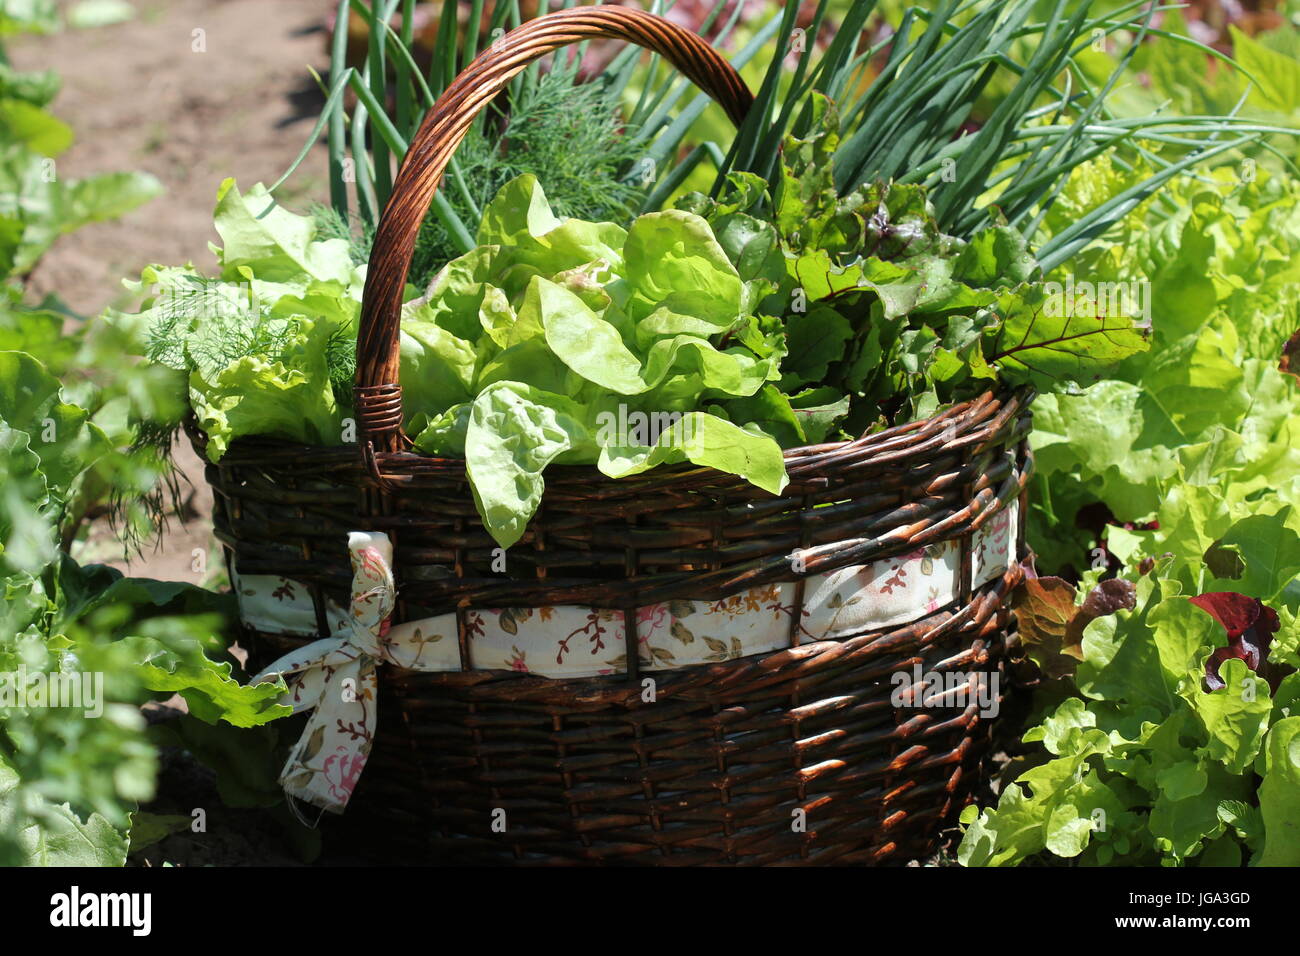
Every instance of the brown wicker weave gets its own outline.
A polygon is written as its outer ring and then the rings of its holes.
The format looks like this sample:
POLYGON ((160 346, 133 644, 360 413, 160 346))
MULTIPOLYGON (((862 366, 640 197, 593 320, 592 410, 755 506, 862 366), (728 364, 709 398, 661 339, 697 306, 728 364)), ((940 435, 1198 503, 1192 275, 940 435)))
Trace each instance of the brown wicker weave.
MULTIPOLYGON (((1021 578, 1020 567, 971 592, 971 535, 1024 492, 1028 467, 1029 394, 984 395, 934 417, 847 442, 787 451, 790 484, 780 497, 709 469, 680 467, 613 481, 586 467, 548 468, 544 501, 523 539, 509 550, 509 573, 492 571, 494 543, 477 517, 462 461, 421 457, 406 450, 397 373, 400 298, 416 232, 447 162, 476 112, 534 57, 585 37, 618 37, 658 51, 714 96, 738 122, 751 100, 737 74, 698 37, 644 12, 616 6, 572 9, 527 23, 477 58, 438 101, 415 138, 378 229, 366 287, 359 337, 357 395, 361 447, 306 448, 268 440, 240 439, 206 474, 216 493, 216 531, 239 573, 285 575, 310 586, 325 631, 325 598, 346 603, 351 583, 345 541, 351 530, 385 531, 394 538, 400 621, 457 611, 463 673, 425 673, 380 667, 380 720, 373 751, 345 819, 377 852, 434 862, 873 863, 902 861, 927 852, 978 781, 990 724, 976 710, 893 707, 890 675, 899 669, 1000 673, 1012 623, 1005 599, 1021 578), (577 604, 615 610, 634 622, 638 606, 680 599, 720 599, 761 583, 798 580, 788 650, 654 675, 656 700, 644 703, 634 627, 628 627, 627 675, 561 681, 512 672, 474 670, 467 609, 577 604), (953 605, 911 625, 836 641, 800 642, 803 577, 959 540, 962 590, 953 605), (801 549, 806 571, 794 574, 789 557, 801 549), (505 810, 508 827, 494 833, 495 810, 505 810)), ((305 641, 299 636, 248 634, 261 664, 305 641)))

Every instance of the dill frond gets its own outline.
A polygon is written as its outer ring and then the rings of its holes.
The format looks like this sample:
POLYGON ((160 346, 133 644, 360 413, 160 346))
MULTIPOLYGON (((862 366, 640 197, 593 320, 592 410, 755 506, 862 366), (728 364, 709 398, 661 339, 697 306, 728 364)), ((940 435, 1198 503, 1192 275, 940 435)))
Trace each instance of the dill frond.
MULTIPOLYGON (((472 202, 481 210, 509 180, 528 172, 537 176, 556 215, 595 221, 624 221, 633 214, 645 190, 624 175, 643 151, 622 119, 616 94, 600 82, 579 82, 577 63, 558 62, 510 103, 504 115, 495 114, 469 132, 455 157, 472 202)), ((430 214, 424 219, 416 242, 408 281, 423 289, 443 265, 459 253, 439 219, 430 214)), ((316 206, 311 211, 321 237, 348 239, 354 263, 367 262, 373 240, 374 225, 346 222, 332 207, 316 206)), ((441 188, 454 210, 464 223, 478 225, 476 216, 459 189, 448 182, 441 188)))

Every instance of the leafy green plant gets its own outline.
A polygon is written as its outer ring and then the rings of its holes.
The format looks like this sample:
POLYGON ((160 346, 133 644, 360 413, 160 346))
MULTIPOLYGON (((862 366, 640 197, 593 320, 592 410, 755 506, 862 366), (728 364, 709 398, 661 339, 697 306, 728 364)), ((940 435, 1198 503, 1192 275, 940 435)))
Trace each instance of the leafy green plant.
MULTIPOLYGON (((968 809, 960 860, 978 866, 1050 859, 1151 864, 1297 863, 1298 760, 1300 511, 1294 379, 1277 366, 1300 324, 1296 266, 1300 227, 1295 181, 1222 164, 1288 130, 1281 118, 1240 112, 1236 99, 1184 117, 1131 108, 1121 81, 1137 63, 1187 65, 1213 55, 1138 4, 1011 3, 908 8, 893 38, 859 47, 872 4, 853 5, 821 57, 789 65, 795 18, 789 9, 762 29, 780 38, 754 112, 727 155, 688 139, 699 97, 673 122, 666 118, 688 85, 647 81, 621 133, 660 159, 687 153, 646 192, 620 185, 615 161, 600 173, 597 198, 561 219, 538 180, 515 175, 533 154, 500 149, 500 132, 551 97, 588 96, 600 105, 593 135, 603 136, 614 96, 626 99, 640 55, 630 54, 581 94, 562 70, 527 73, 467 144, 420 239, 424 263, 403 304, 402 363, 407 430, 423 453, 465 457, 484 524, 506 546, 523 534, 551 462, 586 462, 616 476, 679 460, 711 465, 776 491, 784 480, 780 449, 902 422, 999 383, 1038 386, 1029 536, 1044 572, 1020 594, 1021 638, 1046 677, 1029 743, 1044 746, 1010 772, 997 807, 968 809), (1061 308, 1063 286, 1127 282, 1149 280, 1150 334, 1136 323, 1140 309, 1061 308), (672 196, 707 158, 722 169, 711 195, 672 196), (1244 625, 1217 606, 1230 593, 1255 612, 1244 625), (663 430, 620 427, 633 414, 666 416, 663 430), (1091 48, 1096 31, 1119 42, 1116 57, 1091 48), (1090 553, 1115 570, 1075 573, 1090 553)), ((372 25, 367 67, 349 72, 338 53, 318 134, 330 128, 333 213, 299 218, 274 205, 268 190, 223 184, 217 203, 220 275, 154 265, 141 276, 144 312, 113 319, 196 413, 214 460, 244 434, 334 445, 344 440, 367 232, 419 117, 484 35, 473 28, 461 53, 454 11, 445 12, 435 75, 420 74, 394 3, 355 7, 372 25), (345 158, 357 159, 357 223, 343 176, 345 158), (342 108, 345 87, 358 98, 350 116, 342 108)), ((254 721, 272 715, 264 701, 221 701, 225 682, 199 667, 194 675, 137 677, 140 688, 182 685, 200 711, 254 721)), ((50 557, 49 537, 8 539, 50 557)), ((11 526, 32 527, 42 509, 25 507, 11 526)), ((1223 69, 1234 90, 1259 71, 1223 69)), ((541 156, 557 127, 548 124, 534 145, 541 156)))
POLYGON ((127 579, 106 568, 80 568, 57 548, 77 483, 112 450, 106 434, 90 420, 90 412, 66 401, 59 384, 36 358, 24 352, 3 351, 0 356, 0 588, 5 593, 0 631, 0 861, 53 863, 122 862, 129 811, 152 793, 155 763, 136 704, 179 691, 201 719, 251 727, 280 714, 276 684, 243 687, 235 678, 220 634, 231 600, 186 584, 127 579), (80 689, 76 702, 44 696, 57 676, 80 689))
MULTIPOLYGON (((406 303, 403 327, 403 371, 411 432, 430 453, 466 447, 466 428, 479 428, 468 463, 488 526, 507 545, 517 539, 540 494, 542 466, 567 451, 569 460, 595 460, 596 418, 622 403, 695 416, 653 448, 610 445, 601 465, 612 473, 631 474, 665 461, 688 459, 731 467, 776 491, 785 480, 780 450, 773 440, 696 409, 704 395, 747 395, 778 376, 779 343, 754 329, 756 351, 739 341, 720 349, 709 340, 752 318, 742 311, 742 283, 702 219, 681 211, 642 217, 626 230, 614 224, 555 219, 536 180, 526 175, 507 184, 485 210, 478 249, 447 264, 425 297, 406 303), (531 465, 510 459, 504 443, 533 416, 558 415, 544 435, 529 431, 518 452, 534 456, 531 465), (613 295, 618 296, 619 328, 609 312, 613 295), (533 498, 516 498, 525 481, 533 485, 533 498)), ((141 280, 162 291, 143 313, 118 320, 137 327, 154 361, 187 373, 190 400, 215 461, 240 434, 272 434, 314 443, 340 443, 347 393, 336 394, 329 381, 330 345, 340 331, 353 339, 362 283, 341 239, 315 240, 310 221, 277 208, 267 215, 260 186, 244 197, 227 182, 216 209, 224 279, 253 276, 249 289, 260 305, 252 309, 189 269, 150 269, 141 280)))
MULTIPOLYGON (((13 69, 0 45, 0 191, 0 272, 5 282, 0 294, 0 348, 37 354, 50 372, 63 380, 73 400, 82 404, 114 442, 130 427, 121 414, 131 393, 143 414, 157 413, 149 386, 155 377, 145 371, 134 384, 120 378, 116 392, 95 381, 101 369, 116 367, 104 358, 119 351, 101 335, 93 346, 87 342, 85 321, 68 310, 53 296, 36 306, 25 302, 23 282, 57 238, 91 223, 118 217, 155 197, 162 189, 156 178, 141 172, 102 174, 74 181, 60 175, 56 158, 72 143, 72 130, 46 109, 59 90, 59 77, 52 71, 26 74, 13 69)), ((61 529, 62 544, 69 545, 80 527, 80 519, 112 492, 110 474, 136 488, 151 489, 166 470, 158 460, 141 469, 142 460, 107 454, 67 492, 61 529)), ((0 22, 0 35, 22 31, 47 32, 59 26, 55 5, 37 2, 8 4, 0 22)), ((123 508, 133 512, 132 527, 140 527, 139 509, 123 508)))
POLYGON ((129 343, 129 349, 150 359, 147 365, 170 377, 177 412, 153 419, 157 427, 148 437, 165 453, 185 408, 192 407, 209 438, 208 455, 217 461, 233 437, 242 434, 271 434, 308 443, 335 444, 342 440, 343 419, 350 410, 356 324, 364 279, 363 271, 353 264, 346 238, 320 238, 316 221, 277 207, 261 184, 243 195, 230 179, 220 187, 214 221, 223 244, 218 253, 220 272, 214 281, 191 267, 148 266, 132 286, 142 297, 142 310, 136 314, 108 313, 108 321, 129 343))
MULTIPOLYGON (((978 230, 968 241, 943 233, 924 187, 876 182, 841 196, 833 182, 833 159, 840 143, 834 105, 814 93, 815 129, 805 138, 785 142, 781 172, 773 189, 752 173, 733 173, 721 202, 688 195, 680 203, 704 214, 747 279, 751 273, 768 283, 763 309, 782 318, 790 353, 783 365, 782 390, 810 387, 820 399, 846 403, 848 410, 835 435, 845 438, 935 412, 938 406, 972 396, 998 382, 1055 388, 1090 379, 1101 367, 1145 350, 1145 335, 1129 313, 1088 315, 1057 312, 1039 284, 1040 269, 1022 236, 1004 223, 978 230)), ((769 394, 767 404, 786 420, 805 397, 769 394)), ((796 437, 821 440, 823 433, 796 437)))
MULTIPOLYGON (((1283 345, 1298 327, 1295 252, 1300 246, 1300 197, 1294 180, 1264 175, 1246 184, 1225 168, 1208 181, 1185 180, 1169 188, 1179 212, 1170 216, 1159 206, 1137 216, 1110 242, 1099 244, 1054 276, 1061 281, 1074 274, 1096 283, 1138 278, 1148 283, 1153 342, 1149 359, 1122 363, 1112 375, 1078 393, 1046 396, 1037 403, 1035 444, 1039 470, 1035 488, 1041 532, 1031 523, 1030 539, 1046 569, 1059 570, 1102 542, 1121 559, 1141 550, 1152 556, 1168 551, 1199 559, 1233 520, 1252 514, 1262 501, 1293 500, 1296 474, 1295 380, 1278 370, 1283 345), (1117 525, 1159 523, 1150 531, 1091 527, 1086 507, 1102 503, 1117 525), (1214 459, 1199 461, 1194 448, 1222 447, 1214 459)), ((1081 170, 1068 193, 1123 189, 1124 180, 1103 163, 1081 170)))
MULTIPOLYGON (((797 5, 786 5, 774 57, 756 97, 756 105, 732 146, 714 184, 716 194, 731 170, 753 172, 766 179, 776 174, 776 149, 788 133, 804 136, 814 121, 811 93, 822 93, 842 104, 841 142, 834 158, 836 187, 844 194, 876 178, 929 186, 940 227, 963 238, 993 222, 1006 221, 1038 244, 1037 256, 1049 269, 1071 258, 1170 180, 1195 164, 1230 155, 1266 132, 1289 133, 1288 129, 1225 113, 1171 117, 1149 112, 1136 116, 1116 116, 1109 99, 1143 40, 1148 34, 1222 60, 1223 55, 1185 36, 1151 26, 1155 8, 1135 1, 1092 15, 1092 3, 1073 0, 972 3, 946 0, 930 9, 909 6, 893 34, 864 49, 862 31, 876 4, 854 4, 821 58, 800 57, 792 84, 781 83, 796 28, 797 5), (1142 160, 1150 169, 1127 193, 1084 211, 1072 228, 1039 241, 1038 228, 1071 170, 1105 152, 1128 167, 1142 160), (1097 38, 1119 35, 1131 39, 1107 76, 1091 76, 1080 64, 1097 38), (986 116, 976 112, 987 91, 999 90, 986 116), (879 57, 885 67, 867 82, 879 57)), ((821 0, 815 11, 811 33, 825 22, 830 0, 821 0)))
POLYGON ((707 403, 753 394, 778 376, 782 345, 747 309, 743 282, 704 221, 690 212, 670 211, 641 215, 628 226, 555 219, 535 178, 526 175, 506 185, 485 211, 477 249, 449 263, 424 302, 407 314, 406 332, 425 344, 435 364, 418 363, 412 385, 430 420, 414 443, 432 455, 463 455, 484 524, 504 547, 518 540, 542 496, 541 471, 551 462, 596 463, 604 474, 621 478, 664 463, 687 461, 732 472, 774 493, 785 485, 784 467, 777 442, 709 411, 707 403), (671 414, 674 423, 653 439, 601 428, 601 422, 635 414, 671 414), (464 389, 459 395, 432 394, 434 390, 464 389))
POLYGON ((3 10, 0 10, 0 38, 6 34, 27 33, 50 33, 56 31, 60 25, 58 8, 54 0, 7 0, 3 10))
MULTIPOLYGON (((151 175, 141 172, 102 174, 75 181, 60 177, 55 159, 73 143, 73 131, 46 108, 59 90, 59 78, 51 71, 25 73, 13 70, 0 46, 0 273, 6 278, 31 272, 41 256, 58 237, 92 223, 116 218, 159 195, 162 185, 151 175)), ((0 17, 0 35, 20 30, 51 29, 55 25, 53 4, 22 3, 8 5, 0 17)))
MULTIPOLYGON (((1239 163, 1173 180, 1048 279, 1146 283, 1154 336, 1151 356, 1121 364, 1112 375, 1079 392, 1045 395, 1037 402, 1033 439, 1038 465, 1028 534, 1041 568, 1073 573, 1094 558, 1078 589, 1058 577, 1027 581, 1017 608, 1029 654, 1050 681, 1041 695, 1045 717, 1024 738, 1044 745, 1043 762, 1007 783, 996 808, 967 810, 960 859, 968 865, 1002 865, 1053 856, 1091 865, 1111 863, 1221 865, 1297 863, 1292 816, 1300 790, 1295 753, 1296 537, 1295 382, 1277 368, 1284 344, 1300 325, 1296 307, 1297 193, 1291 175, 1254 174, 1254 164, 1239 163), (1225 628, 1197 607, 1230 593, 1277 623, 1277 633, 1242 646, 1243 631, 1225 628), (1134 602, 1094 614, 1100 590, 1135 584, 1134 602), (1094 586, 1100 572, 1122 575, 1094 586)), ((1243 122, 1285 124, 1286 117, 1259 110, 1286 64, 1265 65, 1248 38, 1236 37, 1245 70, 1205 71, 1205 54, 1190 43, 1148 42, 1132 60, 1151 82, 1123 85, 1110 102, 1122 116, 1144 116, 1166 96, 1180 112, 1201 116, 1239 110, 1254 80, 1243 122)), ((1089 209, 1136 199, 1151 166, 1145 156, 1131 165, 1106 156, 1074 169, 1040 224, 1047 235, 1067 236, 1089 209)), ((1117 68, 1113 56, 1091 49, 1080 56, 1081 67, 1096 80, 1117 68)), ((1166 39, 1183 30, 1177 15, 1165 19, 1166 39)))
MULTIPOLYGON (((1300 764, 1293 741, 1300 728, 1300 678, 1294 598, 1283 595, 1300 569, 1300 539, 1293 511, 1242 520, 1225 537, 1234 544, 1253 541, 1262 531, 1283 544, 1288 557, 1278 564, 1256 551, 1246 562, 1249 590, 1265 593, 1283 609, 1281 631, 1263 648, 1273 666, 1288 673, 1272 683, 1262 677, 1262 659, 1222 654, 1223 626, 1202 610, 1207 598, 1241 597, 1234 592, 1187 597, 1167 561, 1137 581, 1134 607, 1095 617, 1083 628, 1076 679, 1079 696, 1069 696, 1025 734, 1025 741, 1041 741, 1052 756, 1006 787, 995 809, 968 808, 962 815, 968 826, 958 857, 965 865, 1007 865, 1047 852, 1088 865, 1160 863, 1210 865, 1298 865, 1300 856, 1293 815, 1300 792, 1300 764)), ((1075 610, 1072 604, 1060 609, 1067 619, 1075 610)))
MULTIPOLYGON (((1171 9, 1162 16, 1160 37, 1150 36, 1133 54, 1124 82, 1118 84, 1107 102, 1118 118, 1133 119, 1159 111, 1182 117, 1234 115, 1246 122, 1290 130, 1289 134, 1265 136, 1241 151, 1275 170, 1297 175, 1295 130, 1300 127, 1294 92, 1300 76, 1300 45, 1295 27, 1285 21, 1277 28, 1249 35, 1234 26, 1227 27, 1222 39, 1231 40, 1231 53, 1237 69, 1207 62, 1204 52, 1188 40, 1191 34, 1184 16, 1192 11, 1171 9), (1179 37, 1179 42, 1164 42, 1165 37, 1179 37), (1145 82, 1131 81, 1139 75, 1145 82)), ((1081 68, 1095 83, 1115 70, 1117 63, 1115 47, 1083 50, 1078 59, 1081 68)))
MULTIPOLYGON (((1134 274, 1149 282, 1154 342, 1149 358, 1121 363, 1110 376, 1080 391, 1040 397, 1032 440, 1038 464, 1028 536, 1043 569, 1068 571, 1085 554, 1106 558, 1137 591, 1133 607, 1084 620, 1076 606, 1107 568, 1103 559, 1077 588, 1050 577, 1027 583, 1019 608, 1030 655, 1052 680, 1043 722, 1025 737, 1043 743, 1052 757, 1005 788, 996 809, 968 810, 961 859, 968 864, 1011 864, 1045 852, 1086 863, 1290 864, 1300 861, 1290 822, 1300 789, 1295 747, 1300 553, 1297 381, 1279 368, 1283 345, 1300 325, 1295 267, 1300 219, 1296 181, 1262 173, 1250 183, 1227 170, 1170 185, 1175 215, 1153 203, 1070 267, 1094 283, 1134 274), (1257 617, 1236 625, 1211 602, 1230 592, 1257 610, 1257 617)), ((1077 170, 1063 194, 1064 205, 1124 189, 1128 175, 1100 162, 1077 170)))
POLYGON ((57 238, 90 224, 117 218, 159 195, 162 185, 150 174, 139 172, 101 174, 78 180, 58 179, 50 155, 32 150, 0 151, 0 270, 20 275, 30 272, 57 238))

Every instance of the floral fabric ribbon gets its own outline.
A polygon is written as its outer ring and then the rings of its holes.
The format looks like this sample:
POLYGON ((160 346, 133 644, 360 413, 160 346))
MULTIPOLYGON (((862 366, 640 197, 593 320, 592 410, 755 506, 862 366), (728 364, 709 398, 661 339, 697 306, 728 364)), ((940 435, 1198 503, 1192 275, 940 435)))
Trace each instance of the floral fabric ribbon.
MULTIPOLYGON (((915 621, 956 600, 961 591, 962 562, 959 541, 947 540, 866 564, 850 566, 806 577, 801 600, 794 580, 751 588, 722 600, 673 600, 638 608, 636 625, 641 672, 665 671, 726 661, 821 640, 838 640, 871 630, 883 630, 915 621)), ((464 657, 457 614, 446 612, 394 627, 406 636, 390 651, 400 655, 418 651, 419 669, 427 671, 513 670, 558 680, 626 673, 627 665, 622 611, 573 604, 533 608, 467 608, 463 613, 464 657)), ((252 630, 313 638, 320 636, 316 603, 311 588, 301 582, 275 575, 242 575, 236 565, 233 578, 243 624, 252 630)), ((970 587, 975 589, 1000 576, 1019 559, 1016 551, 1020 520, 1016 501, 996 512, 971 538, 970 587)), ((327 634, 349 631, 348 613, 326 601, 327 634)), ((412 616, 420 617, 421 609, 411 607, 412 616)))
MULTIPOLYGON (((384 533, 351 532, 348 541, 353 576, 352 601, 343 626, 333 636, 304 645, 268 666, 254 682, 285 677, 289 689, 281 702, 292 707, 294 712, 313 711, 301 736, 292 749, 279 779, 287 794, 326 811, 342 814, 370 753, 377 714, 376 664, 384 662, 408 669, 422 669, 421 656, 426 641, 419 621, 389 627, 396 596, 392 570, 392 544, 384 533)), ((337 609, 331 609, 331 619, 339 617, 337 609)))
MULTIPOLYGON (((556 679, 624 673, 627 668, 622 612, 578 606, 466 610, 465 623, 469 660, 463 661, 454 612, 389 626, 396 599, 392 570, 392 543, 384 533, 353 532, 347 538, 353 572, 352 600, 345 610, 328 601, 324 614, 334 633, 289 653, 265 669, 258 681, 284 675, 289 687, 283 701, 297 712, 312 710, 307 727, 292 750, 280 778, 286 793, 325 811, 343 813, 370 752, 377 715, 377 664, 384 662, 408 669, 439 672, 473 669, 510 669, 556 679)), ((958 541, 945 541, 896 557, 808 577, 798 622, 791 619, 799 603, 793 581, 767 585, 718 601, 671 601, 638 609, 636 625, 641 669, 651 671, 676 669, 771 652, 798 643, 835 639, 918 620, 956 599, 962 565, 958 541)), ((256 630, 303 635, 316 634, 317 613, 308 587, 277 576, 240 576, 236 568, 235 585, 244 624, 256 630)), ((973 536, 970 581, 975 588, 1003 574, 1017 558, 1018 508, 1013 501, 973 536)))

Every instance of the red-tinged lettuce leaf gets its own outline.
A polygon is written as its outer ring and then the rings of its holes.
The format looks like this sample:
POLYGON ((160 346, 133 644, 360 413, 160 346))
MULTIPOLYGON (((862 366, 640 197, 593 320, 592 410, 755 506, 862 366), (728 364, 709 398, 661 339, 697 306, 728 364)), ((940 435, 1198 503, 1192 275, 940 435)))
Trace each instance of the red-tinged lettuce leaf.
POLYGON ((1075 587, 1059 577, 1033 577, 1025 580, 1016 594, 1016 609, 1020 638, 1027 648, 1028 655, 1049 679, 1073 675, 1076 663, 1083 659, 1082 638, 1087 625, 1097 618, 1112 614, 1121 609, 1134 610, 1136 601, 1134 583, 1123 579, 1111 579, 1101 582, 1089 592, 1080 606, 1075 604, 1075 587))
POLYGON ((1059 577, 1026 579, 1015 595, 1015 608, 1021 642, 1025 645, 1027 654, 1049 679, 1073 675, 1075 663, 1082 657, 1078 646, 1070 646, 1066 635, 1070 622, 1078 611, 1074 601, 1075 588, 1059 577))
POLYGON ((1279 367, 1283 372, 1291 375, 1300 381, 1300 330, 1297 330, 1283 346, 1279 367))
POLYGON ((987 361, 999 367, 1004 378, 1012 382, 1026 382, 1042 387, 1068 381, 1086 384, 1098 380, 1109 367, 1148 348, 1149 330, 1137 327, 1131 317, 1080 314, 1046 293, 1041 286, 1023 286, 1016 290, 1000 294, 992 308, 1000 321, 990 327, 985 340, 987 361))
POLYGON ((1190 602, 1210 615, 1226 630, 1229 640, 1228 646, 1216 649, 1206 663, 1206 687, 1212 692, 1226 686, 1219 673, 1220 666, 1228 659, 1240 659, 1253 671, 1262 676, 1273 634, 1278 631, 1280 624, 1277 613, 1259 600, 1234 592, 1211 592, 1189 598, 1190 602))
POLYGON ((1078 625, 1080 639, 1084 627, 1097 617, 1112 614, 1121 609, 1131 610, 1135 609, 1135 585, 1131 581, 1117 578, 1102 581, 1089 592, 1080 608, 1078 619, 1085 619, 1078 625))

